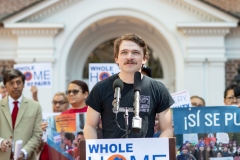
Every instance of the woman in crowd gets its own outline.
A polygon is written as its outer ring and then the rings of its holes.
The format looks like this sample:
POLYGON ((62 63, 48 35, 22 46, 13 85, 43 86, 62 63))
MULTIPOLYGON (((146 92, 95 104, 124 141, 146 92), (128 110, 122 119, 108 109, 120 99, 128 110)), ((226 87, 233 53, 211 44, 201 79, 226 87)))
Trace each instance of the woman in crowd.
POLYGON ((67 97, 69 102, 72 107, 69 109, 63 112, 62 113, 62 114, 71 113, 82 113, 87 112, 87 106, 85 102, 85 100, 88 96, 89 92, 87 84, 83 81, 77 80, 73 80, 75 81, 70 82, 68 86, 68 90, 66 92, 67 97))
MULTIPOLYGON (((85 103, 85 99, 86 99, 89 93, 88 87, 86 83, 83 81, 77 80, 73 80, 75 81, 70 82, 68 86, 68 88, 66 92, 67 98, 68 101, 71 106, 71 108, 67 110, 63 110, 62 113, 62 114, 79 113, 83 113, 87 112, 87 107, 85 103)), ((48 122, 43 122, 41 126, 43 131, 46 131, 47 123, 48 122)), ((45 155, 49 155, 45 153, 49 152, 47 151, 47 147, 46 146, 46 149, 45 147, 42 153, 45 155)), ((80 115, 80 120, 83 119, 82 115, 80 115)), ((81 125, 85 123, 86 122, 81 122, 80 126, 81 125)), ((45 158, 44 160, 48 160, 49 159, 47 156, 47 159, 45 158)), ((64 148, 63 144, 62 145, 64 148)), ((44 159, 39 159, 42 160, 44 159)))

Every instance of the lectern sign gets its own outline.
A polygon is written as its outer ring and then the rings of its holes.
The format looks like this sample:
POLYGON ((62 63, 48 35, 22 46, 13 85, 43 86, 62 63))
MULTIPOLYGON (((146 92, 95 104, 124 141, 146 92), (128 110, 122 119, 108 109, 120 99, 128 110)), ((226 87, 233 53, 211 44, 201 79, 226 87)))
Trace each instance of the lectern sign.
POLYGON ((169 139, 167 138, 131 138, 127 139, 102 139, 90 140, 86 140, 86 159, 89 160, 168 160, 169 158, 169 139))

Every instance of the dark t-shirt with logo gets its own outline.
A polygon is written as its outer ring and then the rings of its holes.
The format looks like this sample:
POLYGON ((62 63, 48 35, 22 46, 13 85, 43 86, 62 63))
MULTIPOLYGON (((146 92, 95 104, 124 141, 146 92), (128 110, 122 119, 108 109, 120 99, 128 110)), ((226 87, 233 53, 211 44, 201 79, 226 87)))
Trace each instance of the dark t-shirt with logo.
MULTIPOLYGON (((140 104, 140 111, 139 115, 142 119, 142 127, 140 132, 136 133, 132 131, 132 119, 134 115, 134 112, 129 112, 129 118, 128 118, 130 134, 127 137, 132 138, 153 137, 154 133, 155 115, 163 111, 171 106, 174 102, 174 101, 164 85, 160 82, 152 79, 144 75, 141 81, 140 104)), ((102 122, 102 134, 103 138, 120 138, 124 136, 126 132, 122 130, 117 126, 116 121, 116 114, 112 112, 113 107, 112 103, 114 98, 114 94, 113 83, 115 79, 119 78, 118 74, 116 74, 104 80, 99 82, 94 86, 87 99, 86 104, 101 114, 102 122)), ((127 107, 129 108, 133 108, 134 96, 133 84, 124 83, 124 87, 121 92, 120 107, 123 108, 127 107)), ((119 125, 122 129, 125 129, 125 123, 124 112, 119 112, 117 115, 117 121, 119 125)))

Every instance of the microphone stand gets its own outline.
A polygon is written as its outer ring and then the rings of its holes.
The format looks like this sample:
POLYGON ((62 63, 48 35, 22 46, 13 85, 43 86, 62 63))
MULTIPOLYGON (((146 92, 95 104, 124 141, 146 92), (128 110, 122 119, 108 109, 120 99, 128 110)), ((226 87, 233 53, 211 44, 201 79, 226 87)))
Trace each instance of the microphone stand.
POLYGON ((128 134, 130 133, 128 133, 129 123, 128 119, 129 117, 128 113, 128 109, 129 108, 125 107, 125 112, 124 116, 125 120, 125 126, 126 134, 125 138, 128 138, 128 134))
POLYGON ((119 112, 124 112, 125 125, 125 129, 122 129, 118 123, 117 120, 117 114, 119 113, 115 113, 115 120, 117 125, 119 129, 125 132, 125 134, 120 138, 126 137, 124 138, 128 138, 129 132, 130 134, 129 127, 129 119, 128 121, 129 117, 129 113, 128 115, 129 112, 133 112, 133 108, 123 107, 119 107, 119 112))

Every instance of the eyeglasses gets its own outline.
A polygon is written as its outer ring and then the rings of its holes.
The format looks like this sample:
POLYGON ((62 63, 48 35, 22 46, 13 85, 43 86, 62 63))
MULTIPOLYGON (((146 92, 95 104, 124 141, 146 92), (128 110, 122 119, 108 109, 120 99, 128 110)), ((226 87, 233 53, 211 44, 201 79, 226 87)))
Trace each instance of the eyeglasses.
POLYGON ((236 96, 238 97, 228 97, 226 98, 229 102, 238 101, 236 102, 240 103, 240 96, 236 96))
POLYGON ((77 95, 79 91, 80 90, 67 90, 66 93, 66 95, 71 95, 69 94, 73 93, 73 95, 77 95))
POLYGON ((67 103, 64 101, 53 101, 52 103, 55 105, 59 104, 60 105, 67 103))

